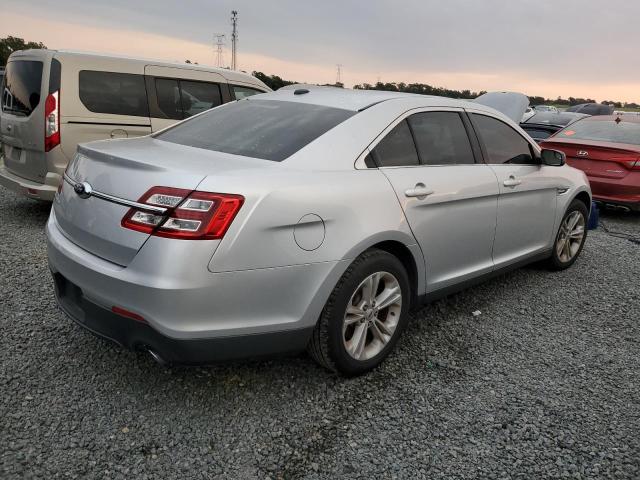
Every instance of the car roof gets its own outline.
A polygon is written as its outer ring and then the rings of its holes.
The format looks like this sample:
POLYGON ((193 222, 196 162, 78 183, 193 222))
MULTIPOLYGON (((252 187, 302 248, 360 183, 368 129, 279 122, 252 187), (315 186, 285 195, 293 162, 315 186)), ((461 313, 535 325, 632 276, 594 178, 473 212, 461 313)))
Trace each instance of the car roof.
POLYGON ((402 99, 410 101, 414 99, 415 108, 432 106, 437 107, 449 107, 466 108, 491 112, 496 112, 492 108, 469 101, 436 96, 374 90, 355 90, 335 87, 317 86, 300 84, 283 87, 276 91, 253 97, 256 99, 288 101, 318 105, 355 111, 361 111, 379 103, 392 100, 402 99), (307 90, 308 92, 296 94, 295 91, 307 90))
POLYGON ((238 81, 246 83, 251 83, 268 88, 264 83, 257 78, 247 73, 223 68, 202 65, 182 63, 177 61, 171 62, 155 59, 105 53, 74 50, 58 49, 60 50, 31 49, 27 50, 16 51, 11 55, 16 57, 23 56, 40 56, 54 53, 57 56, 76 56, 96 57, 113 60, 117 60, 133 62, 156 66, 171 67, 205 72, 218 73, 230 81, 238 81))

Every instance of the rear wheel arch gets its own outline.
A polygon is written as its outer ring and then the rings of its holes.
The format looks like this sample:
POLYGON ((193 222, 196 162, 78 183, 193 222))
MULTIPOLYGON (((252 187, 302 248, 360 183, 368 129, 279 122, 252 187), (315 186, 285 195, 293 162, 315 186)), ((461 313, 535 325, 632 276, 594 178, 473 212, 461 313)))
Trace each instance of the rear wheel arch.
POLYGON ((394 240, 387 240, 375 244, 369 247, 366 251, 375 249, 382 250, 398 258, 404 267, 409 278, 411 293, 411 305, 412 307, 417 305, 419 293, 418 294, 419 277, 420 273, 414 256, 407 246, 401 242, 394 240))

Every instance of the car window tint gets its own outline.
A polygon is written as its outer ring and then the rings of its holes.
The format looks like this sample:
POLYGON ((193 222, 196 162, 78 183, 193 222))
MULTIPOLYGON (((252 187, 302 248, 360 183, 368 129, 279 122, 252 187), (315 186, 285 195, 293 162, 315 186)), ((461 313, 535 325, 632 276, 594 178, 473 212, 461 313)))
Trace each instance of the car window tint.
POLYGON ((180 80, 180 84, 182 103, 185 118, 192 116, 222 104, 221 95, 219 85, 211 83, 180 80))
POLYGON ((28 116, 33 112, 40 102, 41 96, 41 86, 43 67, 43 63, 38 61, 29 61, 20 60, 16 61, 11 61, 7 64, 4 79, 0 84, 2 84, 2 111, 28 116))
POLYGON ((84 70, 79 73, 79 92, 80 100, 88 110, 97 113, 149 117, 147 98, 143 75, 109 72, 84 70))
POLYGON ((235 97, 238 100, 244 99, 244 98, 265 92, 252 88, 248 87, 233 85, 232 87, 234 91, 235 97))
POLYGON ((295 102, 249 99, 231 102, 207 112, 202 115, 186 121, 156 135, 157 139, 193 147, 273 161, 282 161, 356 113, 348 110, 295 102))
POLYGON ((517 132, 507 124, 494 118, 478 114, 472 114, 475 126, 485 146, 488 157, 486 161, 491 164, 503 164, 507 163, 516 164, 528 164, 533 162, 530 144, 517 132))
POLYGON ((532 128, 524 128, 527 133, 535 140, 540 140, 549 138, 551 136, 551 132, 544 130, 532 128))
POLYGON ((165 116, 170 119, 182 119, 183 117, 178 81, 174 79, 156 79, 155 82, 158 107, 165 116))
POLYGON ((425 112, 412 115, 408 120, 413 132, 421 164, 432 165, 472 164, 475 162, 469 139, 461 117, 457 112, 425 112))
POLYGON ((419 161, 417 152, 412 135, 406 120, 403 120, 386 135, 377 145, 372 152, 374 157, 379 167, 402 166, 409 166, 418 165, 419 161))

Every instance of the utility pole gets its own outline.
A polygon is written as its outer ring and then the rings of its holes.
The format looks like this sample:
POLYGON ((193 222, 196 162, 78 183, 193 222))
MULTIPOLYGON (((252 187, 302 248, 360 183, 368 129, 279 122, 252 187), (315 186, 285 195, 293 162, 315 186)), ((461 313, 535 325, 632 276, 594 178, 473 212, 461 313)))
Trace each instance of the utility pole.
POLYGON ((214 34, 215 41, 214 45, 216 48, 216 67, 224 67, 224 59, 223 48, 225 44, 225 34, 214 34))
POLYGON ((232 14, 231 18, 232 30, 231 41, 232 39, 232 51, 231 70, 237 70, 237 38, 238 40, 237 28, 238 12, 234 10, 230 13, 232 14))
POLYGON ((342 84, 341 74, 343 65, 341 64, 337 64, 336 85, 342 84))

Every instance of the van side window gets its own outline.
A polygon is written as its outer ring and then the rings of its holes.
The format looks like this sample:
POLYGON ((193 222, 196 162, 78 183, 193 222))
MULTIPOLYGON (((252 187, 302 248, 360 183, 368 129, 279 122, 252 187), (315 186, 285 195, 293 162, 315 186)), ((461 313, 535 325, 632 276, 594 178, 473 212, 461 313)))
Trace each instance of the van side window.
POLYGON ((80 100, 89 111, 96 113, 145 117, 149 116, 147 97, 143 75, 98 71, 82 70, 79 74, 79 92, 80 100))
POLYGON ((232 85, 232 89, 233 89, 236 100, 241 100, 247 97, 252 96, 257 94, 266 93, 260 90, 244 86, 232 85))
POLYGON ((222 104, 221 94, 219 85, 211 83, 184 80, 180 80, 180 88, 182 100, 182 106, 185 118, 192 116, 222 104))
POLYGON ((179 120, 183 118, 183 115, 178 80, 173 79, 156 78, 155 82, 158 105, 162 113, 164 113, 167 118, 179 120))

